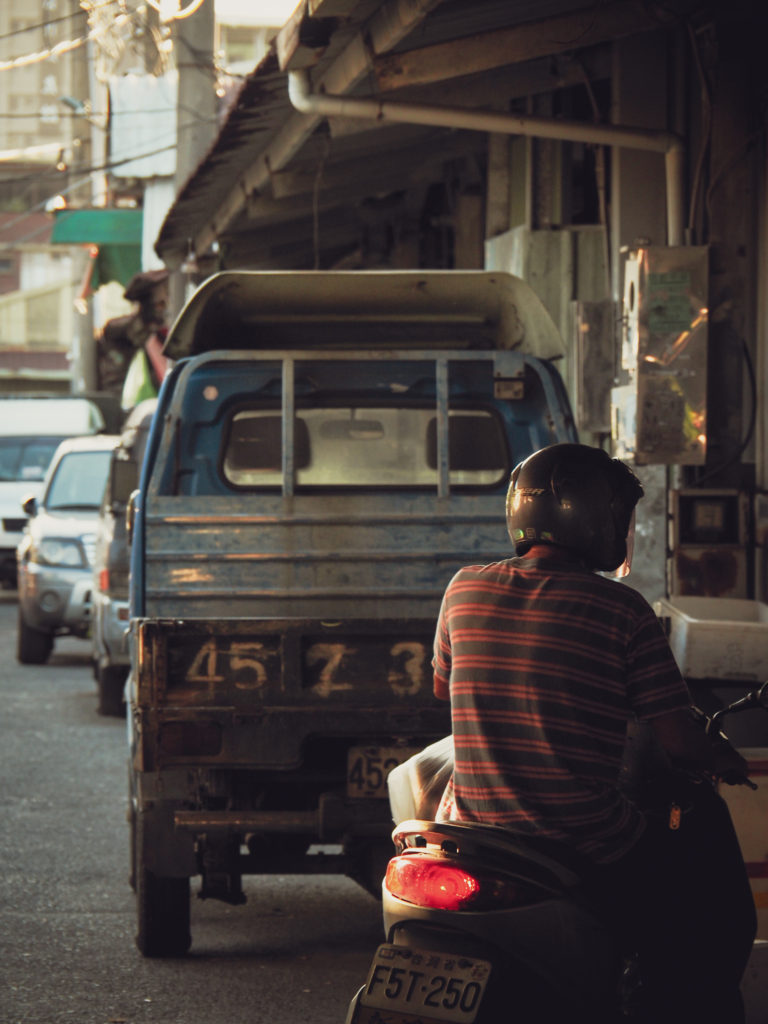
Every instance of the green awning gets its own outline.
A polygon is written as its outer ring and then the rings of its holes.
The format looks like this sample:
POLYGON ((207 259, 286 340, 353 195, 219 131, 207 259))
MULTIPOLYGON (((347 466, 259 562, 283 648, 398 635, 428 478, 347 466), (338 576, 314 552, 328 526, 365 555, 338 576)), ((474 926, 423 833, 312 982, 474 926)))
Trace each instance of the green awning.
POLYGON ((64 210, 56 212, 51 239, 52 243, 97 245, 99 251, 91 280, 91 288, 95 289, 113 279, 125 285, 141 270, 141 255, 143 210, 139 209, 105 209, 64 210))
POLYGON ((52 243, 111 245, 136 245, 141 247, 143 211, 139 209, 121 209, 105 208, 98 209, 64 210, 56 212, 51 239, 52 243))

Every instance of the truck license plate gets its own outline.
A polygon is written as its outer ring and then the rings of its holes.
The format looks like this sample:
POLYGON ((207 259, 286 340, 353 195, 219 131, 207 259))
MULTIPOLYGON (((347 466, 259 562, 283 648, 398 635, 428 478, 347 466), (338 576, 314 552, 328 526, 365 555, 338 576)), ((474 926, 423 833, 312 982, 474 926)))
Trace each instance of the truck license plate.
POLYGON ((386 778, 391 770, 417 752, 419 748, 413 747, 356 747, 349 748, 347 766, 347 796, 354 798, 387 798, 386 778))
POLYGON ((425 1018, 450 1024, 472 1024, 479 1009, 492 966, 487 961, 383 943, 376 951, 360 1001, 360 1022, 368 1024, 384 1019, 389 1024, 413 1024, 425 1018), (380 1011, 385 1011, 387 1016, 383 1019, 380 1011))

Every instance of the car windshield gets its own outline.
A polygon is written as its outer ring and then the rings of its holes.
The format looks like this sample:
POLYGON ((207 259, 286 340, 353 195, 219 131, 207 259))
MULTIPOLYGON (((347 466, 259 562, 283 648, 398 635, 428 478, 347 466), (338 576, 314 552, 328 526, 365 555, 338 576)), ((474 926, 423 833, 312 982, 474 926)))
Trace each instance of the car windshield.
POLYGON ((29 482, 42 481, 61 438, 36 437, 35 438, 8 438, 0 440, 0 482, 29 482))
POLYGON ((45 505, 49 510, 80 509, 98 509, 105 489, 111 454, 110 450, 70 452, 63 456, 56 469, 48 489, 45 505))

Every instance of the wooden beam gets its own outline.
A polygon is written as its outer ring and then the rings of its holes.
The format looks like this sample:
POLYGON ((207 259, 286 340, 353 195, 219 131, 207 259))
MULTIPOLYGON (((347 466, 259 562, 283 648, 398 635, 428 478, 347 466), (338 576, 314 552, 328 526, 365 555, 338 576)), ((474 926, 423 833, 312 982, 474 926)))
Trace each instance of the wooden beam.
POLYGON ((308 12, 311 17, 348 17, 358 5, 359 0, 308 0, 308 12))
MULTIPOLYGON (((271 230, 267 224, 257 225, 243 221, 236 230, 227 231, 221 239, 228 266, 271 269, 277 266, 286 269, 310 269, 314 262, 314 218, 310 215, 281 223, 279 231, 271 230)), ((341 208, 320 213, 318 242, 321 255, 335 254, 334 259, 357 248, 360 243, 360 223, 355 210, 341 208)))
MULTIPOLYGON (((433 173, 435 167, 449 161, 484 151, 486 139, 473 133, 455 134, 445 137, 433 132, 425 141, 380 151, 373 150, 361 158, 330 162, 323 170, 320 182, 320 193, 335 190, 347 190, 349 194, 370 194, 390 188, 402 187, 433 173)), ((273 198, 279 200, 314 194, 317 183, 317 172, 313 169, 292 171, 280 171, 273 174, 271 180, 273 198)))
MULTIPOLYGON (((467 76, 411 89, 404 89, 398 93, 397 99, 420 104, 455 107, 479 108, 507 112, 512 100, 549 92, 553 90, 584 84, 585 74, 590 82, 611 79, 611 58, 609 45, 590 48, 578 62, 566 56, 553 59, 542 58, 522 64, 498 68, 477 76, 467 76)), ((354 118, 330 118, 328 123, 332 139, 341 138, 374 130, 370 121, 354 118)))
POLYGON ((386 92, 410 86, 425 85, 461 76, 485 72, 495 68, 591 46, 624 36, 660 27, 663 21, 673 23, 677 18, 657 7, 650 14, 637 0, 616 0, 614 2, 535 22, 529 22, 418 49, 375 57, 373 66, 379 89, 386 92))
POLYGON ((314 66, 322 56, 330 43, 336 24, 336 18, 309 17, 307 11, 307 0, 302 0, 289 20, 277 35, 275 42, 276 51, 280 68, 284 71, 291 71, 314 66))

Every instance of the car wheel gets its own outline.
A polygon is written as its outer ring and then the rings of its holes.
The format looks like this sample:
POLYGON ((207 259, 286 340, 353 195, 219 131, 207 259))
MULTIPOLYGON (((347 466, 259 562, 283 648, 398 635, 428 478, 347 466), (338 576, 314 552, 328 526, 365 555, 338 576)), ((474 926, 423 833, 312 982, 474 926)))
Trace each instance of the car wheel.
POLYGON ((125 713, 125 707, 123 698, 125 683, 127 676, 127 668, 122 666, 99 666, 97 670, 98 706, 98 714, 107 716, 124 717, 125 713))
POLYGON ((25 621, 20 608, 18 614, 17 643, 17 659, 21 664, 34 665, 46 664, 53 649, 54 638, 51 633, 39 630, 29 626, 25 621))

